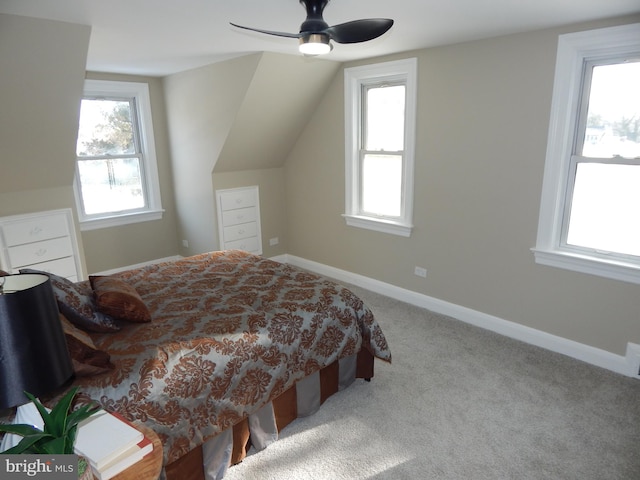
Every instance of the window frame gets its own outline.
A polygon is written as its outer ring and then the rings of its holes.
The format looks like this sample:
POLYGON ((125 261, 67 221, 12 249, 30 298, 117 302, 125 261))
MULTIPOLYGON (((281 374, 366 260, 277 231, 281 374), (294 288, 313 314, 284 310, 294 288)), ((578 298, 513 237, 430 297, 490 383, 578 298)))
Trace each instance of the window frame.
POLYGON ((344 69, 345 127, 345 211, 343 215, 347 225, 392 234, 409 237, 412 231, 414 178, 417 84, 417 57, 344 69), (363 96, 364 88, 383 84, 405 84, 405 114, 404 151, 387 153, 402 154, 402 184, 401 215, 397 217, 376 216, 363 212, 361 208, 361 166, 366 152, 361 145, 363 139, 365 114, 363 110, 364 101, 363 96))
MULTIPOLYGON (((573 33, 559 36, 547 147, 536 244, 532 250, 536 263, 627 282, 640 284, 640 263, 629 256, 601 253, 594 250, 567 245, 566 240, 567 213, 570 209, 573 171, 584 158, 576 159, 575 147, 584 134, 579 123, 587 114, 580 111, 586 107, 581 100, 584 90, 584 79, 585 65, 590 62, 611 59, 640 52, 640 24, 626 25, 573 33)), ((618 163, 625 163, 625 159, 611 159, 618 163)))
POLYGON ((134 132, 134 140, 140 147, 140 163, 142 184, 145 191, 146 205, 140 209, 89 215, 84 214, 82 191, 78 169, 79 156, 75 159, 74 193, 81 231, 85 231, 161 219, 164 211, 161 202, 160 186, 155 147, 149 90, 148 83, 85 79, 83 98, 104 98, 118 100, 125 100, 132 99, 134 105, 133 112, 136 118, 131 119, 138 132, 134 132))

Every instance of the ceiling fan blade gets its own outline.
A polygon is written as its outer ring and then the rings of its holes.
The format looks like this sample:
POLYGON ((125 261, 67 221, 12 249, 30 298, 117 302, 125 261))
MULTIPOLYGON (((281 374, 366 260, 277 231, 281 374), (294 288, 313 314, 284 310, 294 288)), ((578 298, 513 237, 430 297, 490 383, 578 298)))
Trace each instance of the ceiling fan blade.
POLYGON ((273 31, 266 30, 249 27, 238 25, 230 22, 230 24, 235 27, 260 33, 277 36, 283 37, 294 38, 300 38, 302 34, 298 33, 292 33, 273 31))
POLYGON ((394 21, 390 19, 363 19, 361 20, 356 20, 332 26, 327 29, 323 32, 329 34, 331 39, 339 43, 356 43, 368 41, 376 38, 387 32, 393 26, 394 21))

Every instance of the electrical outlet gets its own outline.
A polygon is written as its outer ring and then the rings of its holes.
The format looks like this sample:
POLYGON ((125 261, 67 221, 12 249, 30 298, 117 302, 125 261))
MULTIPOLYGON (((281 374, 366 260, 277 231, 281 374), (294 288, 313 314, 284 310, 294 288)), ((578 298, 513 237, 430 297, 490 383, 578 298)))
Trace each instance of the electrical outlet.
POLYGON ((188 240, 184 239, 182 241, 182 246, 185 248, 189 248, 189 244, 188 240))
POLYGON ((426 278, 427 274, 427 269, 422 267, 416 266, 414 268, 414 274, 417 276, 424 278, 426 278))
POLYGON ((269 244, 270 246, 274 246, 279 244, 279 239, 278 237, 274 237, 269 240, 269 244))

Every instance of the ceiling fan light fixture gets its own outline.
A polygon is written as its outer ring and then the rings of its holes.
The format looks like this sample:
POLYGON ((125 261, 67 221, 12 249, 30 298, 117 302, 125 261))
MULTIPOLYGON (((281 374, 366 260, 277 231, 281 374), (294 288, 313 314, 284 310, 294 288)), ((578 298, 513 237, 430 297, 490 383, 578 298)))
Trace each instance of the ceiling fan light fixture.
POLYGON ((299 52, 306 55, 320 55, 329 53, 331 51, 330 40, 329 36, 325 34, 316 33, 312 33, 299 38, 299 52))

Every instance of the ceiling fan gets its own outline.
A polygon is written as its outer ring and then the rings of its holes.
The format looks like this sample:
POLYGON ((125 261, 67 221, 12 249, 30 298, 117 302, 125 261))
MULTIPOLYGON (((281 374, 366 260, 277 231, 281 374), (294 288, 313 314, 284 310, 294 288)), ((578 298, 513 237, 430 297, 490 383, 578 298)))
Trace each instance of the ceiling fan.
POLYGON ((323 18, 323 11, 330 0, 300 0, 301 4, 306 8, 307 14, 305 21, 301 24, 299 33, 292 33, 272 31, 238 25, 234 23, 230 25, 240 28, 270 35, 293 38, 298 38, 300 43, 299 48, 301 53, 308 55, 318 55, 328 53, 332 47, 329 40, 344 44, 365 42, 381 36, 391 28, 394 22, 393 20, 380 18, 355 20, 333 26, 329 26, 323 18))

